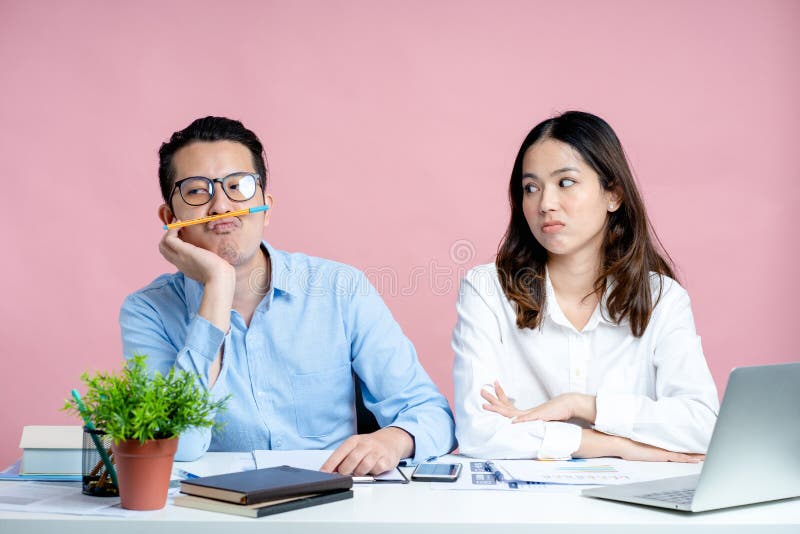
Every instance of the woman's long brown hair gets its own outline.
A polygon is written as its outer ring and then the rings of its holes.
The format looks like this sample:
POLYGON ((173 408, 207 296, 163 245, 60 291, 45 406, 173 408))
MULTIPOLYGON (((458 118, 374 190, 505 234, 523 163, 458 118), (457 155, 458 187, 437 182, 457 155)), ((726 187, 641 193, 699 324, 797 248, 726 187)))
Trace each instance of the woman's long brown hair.
POLYGON ((657 300, 653 302, 650 281, 651 273, 675 278, 669 257, 652 229, 621 144, 611 127, 602 119, 589 113, 570 111, 539 124, 528 134, 518 152, 509 183, 510 222, 498 250, 496 264, 500 281, 506 295, 516 306, 518 328, 535 328, 541 324, 546 299, 545 284, 546 249, 535 239, 522 211, 522 167, 524 156, 529 147, 542 139, 549 138, 569 144, 598 175, 602 188, 607 191, 615 191, 622 202, 617 210, 608 214, 599 275, 594 284, 594 290, 601 299, 611 282, 611 289, 605 305, 611 320, 618 324, 627 318, 632 332, 638 338, 644 333, 657 300))

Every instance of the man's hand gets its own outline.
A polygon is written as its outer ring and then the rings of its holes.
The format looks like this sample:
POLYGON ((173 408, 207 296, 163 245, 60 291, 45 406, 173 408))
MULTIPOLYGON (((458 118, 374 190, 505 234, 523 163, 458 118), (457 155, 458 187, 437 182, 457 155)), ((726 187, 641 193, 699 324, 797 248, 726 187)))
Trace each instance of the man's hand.
POLYGON ((163 257, 178 268, 182 273, 204 285, 212 282, 221 283, 228 282, 235 288, 235 268, 225 260, 215 253, 196 246, 182 240, 179 235, 180 229, 173 228, 166 232, 159 243, 159 250, 163 257))
POLYGON ((337 472, 348 475, 361 476, 369 474, 380 474, 396 467, 401 459, 413 455, 414 447, 414 441, 410 434, 399 428, 390 426, 369 434, 354 435, 345 440, 331 455, 319 470, 326 472, 337 472))

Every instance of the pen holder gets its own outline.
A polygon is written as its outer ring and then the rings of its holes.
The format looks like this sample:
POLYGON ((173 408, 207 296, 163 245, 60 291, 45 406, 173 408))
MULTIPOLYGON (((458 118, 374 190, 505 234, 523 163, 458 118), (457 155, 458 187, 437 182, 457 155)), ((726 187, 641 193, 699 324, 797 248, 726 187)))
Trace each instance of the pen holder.
POLYGON ((118 489, 113 482, 99 453, 92 437, 94 435, 102 446, 106 449, 108 455, 113 465, 114 461, 111 449, 112 438, 101 430, 91 429, 84 427, 83 432, 82 467, 82 493, 87 495, 104 497, 120 495, 118 489))

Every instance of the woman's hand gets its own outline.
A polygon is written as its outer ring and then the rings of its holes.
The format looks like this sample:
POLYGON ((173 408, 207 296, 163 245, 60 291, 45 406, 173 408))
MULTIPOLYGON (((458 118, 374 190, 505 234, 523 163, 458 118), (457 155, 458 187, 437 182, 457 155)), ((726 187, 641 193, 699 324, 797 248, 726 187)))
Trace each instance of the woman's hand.
POLYGON ((600 457, 619 457, 626 460, 639 461, 668 462, 697 463, 705 459, 705 455, 675 452, 638 442, 622 437, 604 434, 593 430, 583 429, 580 448, 572 456, 577 457, 587 458, 600 457))
POLYGON ((518 409, 509 399, 498 381, 494 381, 495 396, 485 389, 481 391, 481 396, 489 402, 483 405, 483 409, 508 417, 515 423, 538 420, 545 421, 566 421, 573 418, 581 418, 593 424, 596 415, 595 400, 594 396, 572 393, 562 394, 536 407, 524 410, 518 409))
POLYGON ((536 407, 525 411, 513 419, 513 423, 518 423, 537 420, 542 421, 566 421, 575 417, 572 394, 564 394, 555 397, 536 407))
POLYGON ((512 401, 508 398, 498 380, 493 383, 495 393, 494 395, 485 389, 482 389, 480 394, 488 403, 481 406, 486 410, 499 414, 512 419, 525 413, 525 411, 517 409, 512 401))
POLYGON ((704 460, 705 454, 695 454, 675 452, 631 440, 626 438, 622 438, 621 457, 626 460, 663 462, 698 463, 704 460))

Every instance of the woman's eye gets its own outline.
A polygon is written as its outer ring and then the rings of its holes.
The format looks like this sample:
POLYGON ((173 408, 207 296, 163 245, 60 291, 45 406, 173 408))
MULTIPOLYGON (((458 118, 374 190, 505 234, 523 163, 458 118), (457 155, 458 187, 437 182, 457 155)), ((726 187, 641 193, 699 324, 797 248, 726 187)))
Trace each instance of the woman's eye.
POLYGON ((523 186, 523 189, 525 193, 533 193, 537 191, 538 191, 538 189, 536 185, 532 183, 528 183, 523 186))
POLYGON ((560 180, 559 185, 562 187, 569 187, 577 183, 573 180, 568 178, 565 178, 560 180))

